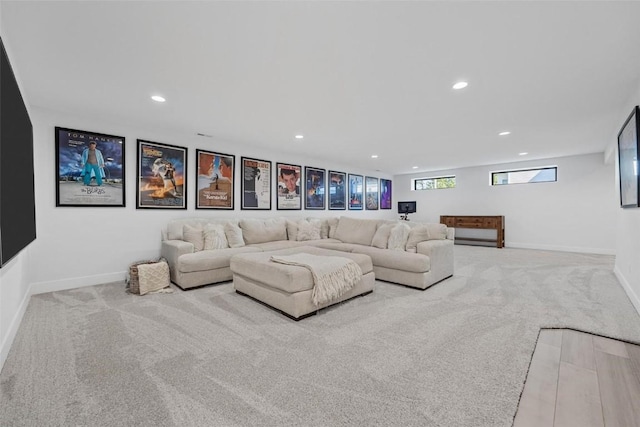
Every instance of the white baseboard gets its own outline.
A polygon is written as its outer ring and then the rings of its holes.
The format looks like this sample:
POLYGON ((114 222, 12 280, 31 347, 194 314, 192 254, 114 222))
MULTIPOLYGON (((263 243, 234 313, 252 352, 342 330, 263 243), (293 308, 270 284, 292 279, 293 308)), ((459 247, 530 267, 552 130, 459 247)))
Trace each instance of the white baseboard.
POLYGON ((563 246, 555 245, 548 245, 530 244, 522 243, 506 242, 505 246, 509 248, 532 249, 539 250, 558 251, 565 252, 584 253, 591 254, 612 255, 616 255, 615 249, 594 248, 582 247, 563 246))
POLYGON ((8 356, 11 347, 15 338, 29 302, 31 294, 31 287, 29 287, 23 299, 20 304, 16 313, 7 331, 5 338, 0 346, 0 371, 1 371, 8 356))
POLYGON ((84 287, 119 281, 123 281, 125 278, 125 271, 91 276, 78 277, 44 282, 36 282, 31 285, 31 291, 33 295, 38 294, 84 287))
POLYGON ((618 279, 628 296, 635 308, 639 315, 640 313, 640 297, 636 294, 631 286, 620 270, 617 265, 614 268, 614 273, 618 279))

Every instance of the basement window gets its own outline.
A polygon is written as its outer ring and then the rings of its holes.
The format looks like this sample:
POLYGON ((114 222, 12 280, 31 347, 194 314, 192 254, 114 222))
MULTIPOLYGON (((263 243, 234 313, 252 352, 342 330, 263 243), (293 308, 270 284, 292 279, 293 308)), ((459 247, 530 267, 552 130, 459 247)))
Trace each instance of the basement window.
POLYGON ((494 186, 501 185, 518 184, 547 182, 557 182, 557 166, 525 169, 505 171, 491 172, 491 185, 494 186))
POLYGON ((445 189, 456 188, 456 179, 455 174, 451 176, 437 177, 423 178, 413 179, 413 190, 422 190, 445 189))

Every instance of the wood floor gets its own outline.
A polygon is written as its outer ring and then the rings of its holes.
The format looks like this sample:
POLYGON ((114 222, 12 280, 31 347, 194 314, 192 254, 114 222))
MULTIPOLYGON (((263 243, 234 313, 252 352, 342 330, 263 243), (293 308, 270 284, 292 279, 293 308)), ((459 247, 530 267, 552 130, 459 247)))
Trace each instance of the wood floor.
POLYGON ((640 426, 640 346, 567 329, 543 329, 540 333, 514 423, 514 427, 539 427, 552 426, 559 427, 620 426, 629 427, 640 426))

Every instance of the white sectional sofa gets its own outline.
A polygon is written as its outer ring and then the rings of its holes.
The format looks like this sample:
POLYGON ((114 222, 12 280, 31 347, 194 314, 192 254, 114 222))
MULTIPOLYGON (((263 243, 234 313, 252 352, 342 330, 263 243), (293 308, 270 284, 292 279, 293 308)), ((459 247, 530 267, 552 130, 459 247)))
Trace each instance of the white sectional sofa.
POLYGON ((294 219, 289 218, 253 219, 230 219, 196 218, 172 220, 162 234, 161 254, 169 263, 172 282, 184 289, 232 280, 233 276, 230 268, 231 258, 238 254, 271 251, 306 246, 310 246, 350 253, 367 255, 371 258, 376 279, 400 284, 424 290, 434 284, 453 275, 453 244, 454 230, 441 224, 424 224, 412 222, 362 219, 343 217, 294 219))

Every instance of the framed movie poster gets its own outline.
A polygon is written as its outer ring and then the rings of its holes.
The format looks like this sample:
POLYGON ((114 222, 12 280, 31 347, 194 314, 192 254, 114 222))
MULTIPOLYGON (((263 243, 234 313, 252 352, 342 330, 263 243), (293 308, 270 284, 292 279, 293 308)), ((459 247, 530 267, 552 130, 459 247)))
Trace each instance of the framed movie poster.
POLYGON ((281 163, 276 163, 277 177, 277 210, 300 210, 302 206, 301 199, 300 185, 301 173, 301 166, 281 163))
POLYGON ((78 130, 56 127, 55 132, 56 154, 56 206, 60 207, 67 206, 81 207, 85 206, 98 207, 125 207, 125 138, 116 136, 78 130))
POLYGON ((196 195, 196 209, 234 209, 234 184, 235 156, 226 154, 210 152, 202 150, 196 149, 197 174, 196 195))
POLYGON ((137 209, 147 208, 170 209, 186 209, 186 176, 187 148, 141 140, 137 140, 138 144, 137 161, 138 172, 137 187, 137 209))
POLYGON ((256 210, 271 210, 271 161, 241 157, 241 209, 256 210))
POLYGON ((626 208, 639 206, 640 178, 638 163, 638 156, 640 149, 640 110, 637 105, 625 122, 618 136, 619 173, 620 189, 621 207, 626 208))
POLYGON ((342 172, 333 171, 329 170, 329 210, 346 210, 346 174, 342 172))
POLYGON ((325 182, 326 170, 312 167, 305 167, 305 188, 306 192, 305 201, 305 209, 316 210, 325 210, 325 182))
POLYGON ((378 199, 379 195, 378 184, 378 178, 366 176, 365 181, 365 193, 366 201, 365 206, 367 210, 378 210, 378 199))
POLYGON ((391 180, 380 178, 380 209, 392 209, 392 182, 391 180))
POLYGON ((349 206, 348 204, 350 210, 363 210, 363 175, 348 174, 349 184, 349 206))

